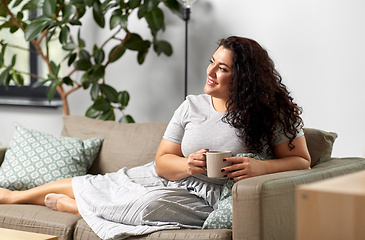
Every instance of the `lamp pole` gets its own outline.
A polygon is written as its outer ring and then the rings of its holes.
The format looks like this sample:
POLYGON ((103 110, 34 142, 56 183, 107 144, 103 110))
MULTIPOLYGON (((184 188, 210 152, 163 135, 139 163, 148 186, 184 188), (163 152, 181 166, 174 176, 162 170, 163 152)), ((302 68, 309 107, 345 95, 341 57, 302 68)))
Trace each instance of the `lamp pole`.
POLYGON ((187 95, 188 83, 188 22, 190 18, 190 8, 184 7, 183 12, 183 18, 185 22, 185 84, 184 95, 184 99, 185 99, 187 95))
POLYGON ((190 9, 191 5, 197 0, 178 0, 183 6, 183 19, 185 22, 185 82, 184 99, 185 99, 187 95, 188 85, 188 22, 190 18, 190 9))

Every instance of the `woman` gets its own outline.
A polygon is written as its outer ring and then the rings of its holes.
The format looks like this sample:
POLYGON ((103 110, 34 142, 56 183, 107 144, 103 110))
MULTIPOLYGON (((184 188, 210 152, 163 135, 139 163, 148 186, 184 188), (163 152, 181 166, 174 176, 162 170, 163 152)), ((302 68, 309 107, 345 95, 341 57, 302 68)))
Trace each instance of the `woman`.
POLYGON ((24 203, 44 205, 59 211, 80 214, 101 238, 109 238, 117 235, 122 236, 141 234, 163 229, 185 228, 200 228, 210 213, 217 205, 224 180, 210 179, 206 176, 204 153, 210 150, 229 150, 234 154, 249 152, 260 154, 267 161, 261 161, 245 157, 227 157, 226 162, 233 162, 231 166, 221 169, 227 179, 239 180, 265 174, 291 170, 308 169, 311 161, 302 129, 301 109, 294 103, 266 51, 256 42, 246 38, 230 37, 220 41, 218 48, 212 57, 208 66, 206 84, 204 88, 205 94, 188 97, 176 111, 166 130, 156 155, 155 162, 147 165, 130 169, 122 169, 116 173, 111 173, 104 176, 85 176, 61 180, 22 192, 12 192, 2 188, 0 192, 0 203, 24 203))

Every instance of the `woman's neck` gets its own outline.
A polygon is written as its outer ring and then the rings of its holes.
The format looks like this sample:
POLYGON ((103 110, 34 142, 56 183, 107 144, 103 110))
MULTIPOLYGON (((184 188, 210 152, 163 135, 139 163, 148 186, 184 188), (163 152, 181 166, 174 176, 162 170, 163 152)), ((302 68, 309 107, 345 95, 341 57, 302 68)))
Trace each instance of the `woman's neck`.
POLYGON ((224 113, 227 112, 226 103, 228 101, 221 99, 212 97, 212 102, 214 109, 218 112, 224 113))

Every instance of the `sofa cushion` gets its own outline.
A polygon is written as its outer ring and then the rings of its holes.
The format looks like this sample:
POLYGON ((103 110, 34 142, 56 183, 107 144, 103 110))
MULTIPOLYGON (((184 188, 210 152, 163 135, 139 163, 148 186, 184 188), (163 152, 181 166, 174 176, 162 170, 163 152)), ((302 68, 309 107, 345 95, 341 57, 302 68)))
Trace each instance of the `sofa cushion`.
POLYGON ((334 142, 338 135, 336 133, 332 132, 328 132, 321 130, 310 128, 305 128, 304 131, 307 145, 311 158, 311 167, 312 167, 320 163, 326 162, 326 161, 330 160, 334 142))
POLYGON ((73 214, 53 211, 46 207, 42 206, 19 204, 21 205, 6 205, 0 204, 0 227, 24 231, 39 233, 57 236, 59 240, 69 240, 73 238, 74 228, 77 222, 81 217, 73 214))
MULTIPOLYGON (((232 231, 227 229, 211 229, 209 230, 165 230, 152 233, 147 235, 135 236, 127 238, 126 240, 137 240, 135 239, 145 240, 149 239, 168 240, 174 239, 176 240, 199 239, 203 239, 210 240, 208 239, 217 240, 232 240, 232 231)), ((91 229, 83 219, 82 219, 77 222, 74 235, 74 240, 85 240, 83 239, 92 240, 101 240, 91 229)))
POLYGON ((84 141, 80 139, 56 136, 49 134, 27 129, 15 123, 16 130, 13 138, 10 143, 5 155, 4 161, 0 168, 0 187, 7 188, 13 190, 25 190, 57 180, 76 176, 85 175, 87 171, 91 166, 100 148, 103 138, 98 138, 88 139, 84 141))
POLYGON ((63 119, 64 125, 61 135, 66 136, 84 139, 95 137, 103 137, 104 141, 101 150, 89 172, 93 174, 104 174, 108 172, 113 172, 117 171, 123 167, 127 167, 129 168, 142 165, 149 162, 154 161, 155 155, 167 125, 167 123, 136 123, 128 124, 111 121, 105 121, 97 120, 81 116, 65 116, 63 119))

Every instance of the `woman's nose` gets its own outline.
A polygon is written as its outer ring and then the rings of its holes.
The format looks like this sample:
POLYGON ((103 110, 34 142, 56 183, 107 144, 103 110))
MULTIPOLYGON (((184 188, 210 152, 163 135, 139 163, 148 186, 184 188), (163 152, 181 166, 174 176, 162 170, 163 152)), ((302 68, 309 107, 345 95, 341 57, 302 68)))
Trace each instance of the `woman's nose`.
POLYGON ((214 77, 215 76, 215 72, 213 67, 212 66, 208 66, 207 71, 208 76, 214 77))

